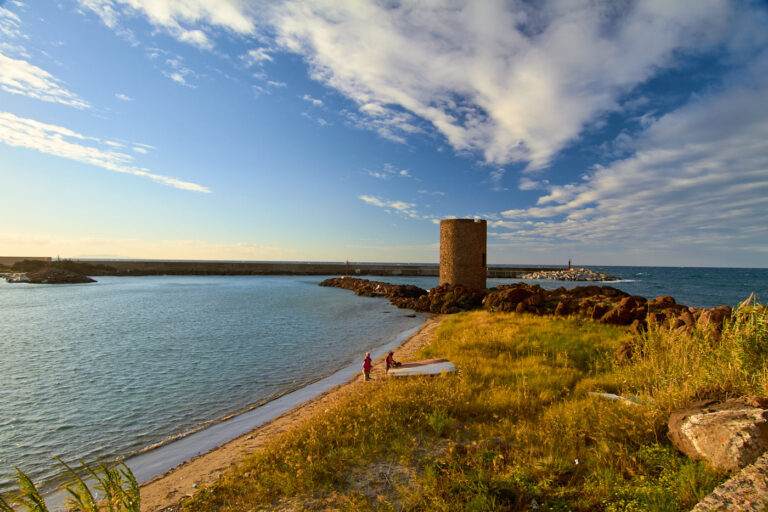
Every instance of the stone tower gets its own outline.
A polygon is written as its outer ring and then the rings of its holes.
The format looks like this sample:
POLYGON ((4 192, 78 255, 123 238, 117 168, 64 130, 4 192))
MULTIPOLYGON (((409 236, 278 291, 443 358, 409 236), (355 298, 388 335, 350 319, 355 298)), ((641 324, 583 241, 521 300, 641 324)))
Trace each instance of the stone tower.
POLYGON ((473 290, 486 290, 486 240, 487 224, 485 220, 463 219, 447 219, 440 222, 440 265, 439 278, 440 284, 460 285, 473 290))

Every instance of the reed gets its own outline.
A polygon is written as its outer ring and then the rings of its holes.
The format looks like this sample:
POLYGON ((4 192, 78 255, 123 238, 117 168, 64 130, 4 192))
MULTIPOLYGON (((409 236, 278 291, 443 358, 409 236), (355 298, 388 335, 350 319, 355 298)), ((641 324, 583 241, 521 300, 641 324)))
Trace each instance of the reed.
MULTIPOLYGON (((80 474, 59 458, 55 459, 62 465, 65 471, 61 487, 68 495, 65 505, 67 510, 81 512, 140 512, 140 497, 139 486, 131 470, 122 462, 113 466, 99 465, 95 469, 82 462, 80 474), (93 488, 89 488, 86 480, 91 480, 93 488)), ((48 512, 49 508, 43 495, 28 475, 16 468, 18 490, 0 498, 0 512, 48 512)))

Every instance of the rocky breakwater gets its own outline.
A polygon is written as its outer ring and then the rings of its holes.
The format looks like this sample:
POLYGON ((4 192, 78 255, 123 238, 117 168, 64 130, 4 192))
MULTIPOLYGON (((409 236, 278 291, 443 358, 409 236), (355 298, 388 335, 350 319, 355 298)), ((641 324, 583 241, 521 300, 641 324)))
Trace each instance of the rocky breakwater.
POLYGON ((65 284, 92 283, 97 281, 87 276, 64 269, 53 267, 46 267, 36 271, 27 273, 30 283, 35 284, 65 284))
POLYGON ((541 279, 567 281, 617 281, 619 278, 608 274, 596 272, 583 268, 571 268, 573 269, 550 270, 546 270, 528 273, 523 275, 521 279, 541 279))
POLYGON ((387 298, 395 305, 400 308, 439 314, 449 314, 481 308, 486 292, 470 290, 461 286, 443 285, 433 288, 428 291, 412 285, 396 285, 363 279, 346 277, 328 279, 318 284, 322 286, 343 288, 354 291, 356 295, 387 298))
MULTIPOLYGON (((461 286, 441 285, 427 291, 413 285, 397 285, 357 278, 341 277, 324 280, 319 285, 353 290, 357 295, 388 298, 396 306, 421 312, 448 314, 478 309, 491 311, 525 313, 538 315, 579 316, 606 324, 626 326, 639 333, 646 330, 651 322, 679 332, 692 331, 696 328, 712 331, 712 336, 718 338, 724 322, 733 312, 727 305, 708 309, 693 308, 678 303, 671 296, 663 296, 650 300, 640 296, 633 296, 614 287, 593 285, 547 290, 538 285, 519 283, 504 285, 485 291, 468 290, 461 286)), ((623 357, 631 357, 632 347, 625 347, 623 357)))

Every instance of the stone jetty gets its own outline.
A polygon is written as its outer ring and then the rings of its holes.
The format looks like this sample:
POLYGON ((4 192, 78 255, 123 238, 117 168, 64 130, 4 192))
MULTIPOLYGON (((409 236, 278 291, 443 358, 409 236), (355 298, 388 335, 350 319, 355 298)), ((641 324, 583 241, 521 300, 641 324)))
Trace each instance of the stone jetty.
POLYGON ((608 274, 596 272, 583 268, 570 268, 572 269, 547 270, 532 272, 523 275, 521 279, 540 279, 566 281, 617 281, 619 278, 608 274))

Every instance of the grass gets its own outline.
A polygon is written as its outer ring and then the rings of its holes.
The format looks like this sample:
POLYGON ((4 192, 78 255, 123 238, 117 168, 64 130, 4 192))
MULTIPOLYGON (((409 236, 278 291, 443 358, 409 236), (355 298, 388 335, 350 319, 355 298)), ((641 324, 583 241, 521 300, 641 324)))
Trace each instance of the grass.
POLYGON ((328 410, 272 442, 182 506, 188 511, 269 509, 281 506, 309 509, 378 510, 527 510, 536 505, 539 510, 670 511, 689 509, 728 476, 703 463, 691 461, 674 450, 666 438, 666 424, 670 411, 697 398, 768 393, 768 315, 764 307, 747 307, 738 312, 719 336, 713 332, 676 333, 660 326, 651 326, 647 335, 635 341, 635 358, 621 366, 612 356, 618 346, 633 339, 626 330, 577 319, 479 312, 454 315, 443 322, 434 341, 418 357, 447 357, 457 365, 460 374, 434 378, 382 379, 353 387, 328 410), (591 390, 637 397, 643 405, 624 404, 588 395, 591 390))

